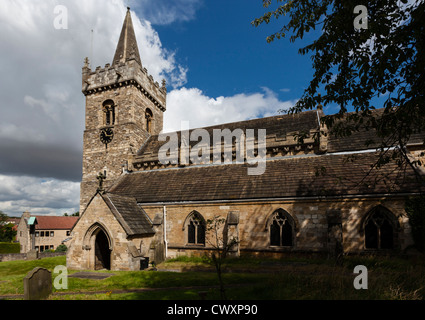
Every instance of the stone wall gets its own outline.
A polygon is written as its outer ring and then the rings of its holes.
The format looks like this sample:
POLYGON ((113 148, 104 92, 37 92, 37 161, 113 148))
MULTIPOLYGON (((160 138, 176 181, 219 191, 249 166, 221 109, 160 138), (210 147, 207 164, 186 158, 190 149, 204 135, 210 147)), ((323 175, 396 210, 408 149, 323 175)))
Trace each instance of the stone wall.
POLYGON ((99 173, 106 170, 107 176, 106 186, 111 185, 122 173, 130 156, 136 154, 140 147, 146 142, 150 135, 159 134, 163 128, 163 113, 165 109, 165 103, 166 89, 150 83, 150 77, 144 77, 144 70, 137 70, 137 64, 120 70, 126 80, 118 85, 114 80, 118 76, 115 69, 108 66, 103 69, 98 69, 93 73, 83 74, 87 82, 84 86, 90 84, 90 91, 85 91, 86 99, 85 128, 83 142, 83 174, 81 186, 80 212, 84 211, 88 201, 96 191, 98 185, 96 177, 99 173), (105 124, 105 117, 103 109, 103 103, 108 100, 113 100, 115 107, 115 122, 109 125, 105 124), (105 127, 111 127, 115 133, 112 140, 107 146, 100 141, 100 130, 105 127), (148 134, 145 113, 148 108, 152 112, 151 131, 148 134), (155 97, 151 96, 148 92, 143 89, 137 81, 131 80, 132 76, 143 82, 144 86, 155 92, 155 97), (155 101, 158 97, 160 104, 155 101))
POLYGON ((136 83, 136 87, 153 102, 155 101, 161 108, 165 108, 166 102, 166 89, 163 82, 161 87, 158 82, 155 81, 151 75, 149 75, 147 69, 142 67, 133 58, 128 58, 124 64, 124 62, 113 65, 107 64, 104 68, 98 67, 93 71, 89 68, 87 63, 83 68, 82 73, 82 90, 85 95, 100 91, 109 89, 111 87, 120 87, 129 83, 136 83))
POLYGON ((140 270, 141 264, 141 260, 145 257, 151 258, 151 254, 155 254, 151 249, 153 237, 133 236, 129 237, 102 198, 98 193, 92 200, 84 213, 80 218, 73 230, 71 235, 72 239, 67 252, 67 268, 77 270, 91 270, 95 269, 96 261, 96 238, 99 232, 104 232, 108 239, 111 252, 110 257, 111 265, 110 270, 140 270))
MULTIPOLYGON (((166 206, 167 214, 167 226, 168 258, 175 257, 179 255, 198 255, 210 247, 207 239, 205 247, 189 245, 187 241, 187 229, 184 225, 189 214, 194 211, 199 212, 205 220, 212 219, 215 215, 226 219, 230 212, 239 216, 239 224, 232 226, 232 231, 240 241, 238 251, 243 252, 260 253, 272 255, 286 254, 296 252, 325 253, 329 252, 329 237, 330 215, 337 213, 340 217, 342 232, 342 245, 345 253, 360 253, 365 251, 363 223, 370 210, 378 205, 382 205, 391 211, 397 219, 401 229, 395 230, 396 237, 395 249, 403 249, 413 243, 410 232, 410 227, 404 213, 404 198, 388 199, 357 199, 297 200, 241 203, 237 203, 170 205, 166 206), (290 247, 276 247, 270 246, 270 218, 276 209, 283 209, 293 218, 295 225, 295 232, 294 245, 290 247)), ((163 206, 142 206, 151 219, 163 212, 163 206)))
POLYGON ((31 214, 28 212, 24 212, 22 216, 19 224, 17 228, 17 240, 20 244, 20 251, 21 253, 25 253, 31 250, 31 239, 29 231, 29 229, 25 220, 30 218, 31 214))
MULTIPOLYGON (((0 262, 13 261, 23 260, 27 260, 27 253, 17 253, 15 254, 0 254, 0 262)), ((39 259, 48 258, 67 255, 66 254, 65 252, 44 252, 42 253, 38 253, 38 257, 39 259)))

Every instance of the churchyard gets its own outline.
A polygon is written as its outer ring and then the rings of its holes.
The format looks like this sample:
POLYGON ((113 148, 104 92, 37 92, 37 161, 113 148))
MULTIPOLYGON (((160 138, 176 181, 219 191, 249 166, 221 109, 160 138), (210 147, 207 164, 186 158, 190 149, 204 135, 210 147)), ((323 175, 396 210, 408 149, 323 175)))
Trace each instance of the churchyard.
MULTIPOLYGON (((299 300, 322 299, 338 300, 355 299, 374 300, 378 299, 393 300, 425 299, 425 262, 420 259, 415 259, 380 257, 345 257, 341 266, 330 259, 306 257, 281 260, 243 258, 237 259, 228 259, 225 264, 223 277, 226 290, 226 295, 229 300, 270 300, 293 299, 299 300), (356 289, 353 284, 358 274, 353 274, 354 268, 359 265, 367 267, 367 289, 356 289)), ((219 284, 212 263, 206 258, 193 258, 182 257, 156 265, 157 271, 100 271, 80 272, 68 270, 67 284, 68 289, 57 289, 53 286, 49 300, 183 300, 220 299, 219 284)), ((29 261, 0 262, 0 299, 11 300, 24 300, 24 279, 30 271, 37 267, 44 268, 52 272, 52 284, 57 274, 53 273, 56 266, 66 265, 66 256, 29 261)))

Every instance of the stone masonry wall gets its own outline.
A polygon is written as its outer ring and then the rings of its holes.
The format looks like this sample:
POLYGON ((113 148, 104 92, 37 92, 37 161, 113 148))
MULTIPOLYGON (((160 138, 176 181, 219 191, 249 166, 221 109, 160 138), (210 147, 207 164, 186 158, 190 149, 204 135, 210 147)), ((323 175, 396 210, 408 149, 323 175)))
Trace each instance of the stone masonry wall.
MULTIPOLYGON (((118 86, 111 86, 118 74, 111 75, 112 69, 108 66, 103 69, 96 69, 95 73, 87 74, 88 70, 83 68, 83 90, 87 85, 94 92, 86 93, 86 104, 84 141, 83 148, 83 174, 81 188, 80 212, 83 212, 89 199, 93 196, 97 189, 98 183, 96 178, 99 172, 107 171, 107 180, 105 184, 110 185, 121 175, 123 168, 127 163, 130 155, 136 154, 150 136, 147 130, 145 112, 149 108, 153 115, 151 123, 151 134, 159 134, 163 127, 163 109, 158 104, 154 103, 155 99, 142 92, 139 84, 133 81, 127 80, 118 86), (113 100, 115 107, 115 121, 113 125, 106 125, 103 107, 103 103, 107 100, 113 100), (100 140, 100 130, 105 127, 111 127, 114 132, 113 140, 106 146, 100 140)), ((128 69, 119 69, 127 75, 123 77, 130 80, 132 76, 144 79, 144 85, 149 87, 161 97, 161 102, 165 109, 165 89, 159 90, 156 85, 147 85, 149 79, 136 74, 145 72, 143 70, 135 71, 136 66, 128 66, 128 69)))
POLYGON ((111 270, 140 270, 140 260, 143 255, 149 256, 149 250, 151 245, 152 237, 128 237, 125 231, 98 193, 93 199, 87 209, 78 221, 71 234, 72 240, 67 253, 67 267, 76 270, 93 270, 95 265, 95 243, 96 235, 100 228, 105 233, 109 239, 111 248, 111 270))
MULTIPOLYGON (((239 247, 240 252, 263 253, 270 254, 296 252, 321 252, 326 253, 328 249, 328 226, 327 213, 336 211, 340 212, 343 235, 343 247, 345 253, 355 253, 364 252, 364 231, 362 231, 362 224, 369 211, 377 205, 383 205, 397 217, 400 225, 400 230, 396 230, 398 239, 397 247, 403 249, 412 243, 408 221, 406 217, 402 216, 404 212, 404 199, 387 200, 383 199, 353 199, 351 200, 323 200, 271 202, 231 203, 191 205, 170 205, 166 207, 167 213, 167 224, 168 258, 180 255, 201 254, 204 248, 187 244, 187 228, 183 228, 187 216, 194 210, 202 214, 205 220, 211 219, 215 216, 226 218, 229 212, 239 215, 239 223, 233 232, 237 231, 240 242, 239 247), (269 230, 270 216, 279 208, 286 210, 294 220, 296 225, 296 234, 294 247, 270 247, 269 230)), ((161 214, 164 207, 142 206, 150 217, 161 214)))

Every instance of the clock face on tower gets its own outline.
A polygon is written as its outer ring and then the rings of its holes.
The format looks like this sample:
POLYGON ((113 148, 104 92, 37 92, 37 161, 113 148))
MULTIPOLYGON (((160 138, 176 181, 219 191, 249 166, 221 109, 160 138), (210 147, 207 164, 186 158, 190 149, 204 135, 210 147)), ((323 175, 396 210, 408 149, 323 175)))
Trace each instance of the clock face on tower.
POLYGON ((109 144, 112 140, 114 136, 114 132, 113 132, 112 128, 105 128, 101 130, 100 134, 100 138, 101 142, 105 144, 105 145, 109 144))

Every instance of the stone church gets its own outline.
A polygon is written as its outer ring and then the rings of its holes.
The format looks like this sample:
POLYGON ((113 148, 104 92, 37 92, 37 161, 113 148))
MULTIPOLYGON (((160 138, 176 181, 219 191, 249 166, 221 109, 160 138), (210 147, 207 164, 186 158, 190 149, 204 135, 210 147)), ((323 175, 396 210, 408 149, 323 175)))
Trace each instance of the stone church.
MULTIPOLYGON (((161 139, 167 92, 165 80, 159 85, 142 65, 130 12, 128 9, 112 63, 91 71, 87 57, 82 72, 82 91, 86 98, 83 164, 80 205, 81 216, 72 230, 72 239, 67 255, 67 264, 70 269, 140 270, 146 267, 148 261, 158 263, 165 259, 182 255, 202 255, 211 250, 211 236, 208 232, 208 220, 218 217, 226 219, 221 231, 226 239, 237 239, 231 251, 233 255, 281 256, 300 253, 330 254, 338 248, 345 253, 392 252, 403 249, 412 244, 409 224, 404 212, 404 202, 407 196, 417 193, 421 187, 416 181, 414 172, 409 168, 400 173, 395 163, 371 170, 379 155, 372 146, 366 147, 365 141, 374 136, 372 131, 361 131, 344 138, 332 136, 320 121, 323 112, 320 106, 315 110, 293 115, 283 115, 202 128, 202 132, 209 134, 226 130, 259 133, 250 140, 255 147, 254 154, 263 156, 264 169, 260 174, 250 175, 248 169, 254 165, 246 161, 234 161, 238 148, 232 137, 226 160, 213 152, 208 140, 203 149, 197 149, 196 141, 184 142, 183 131, 173 133, 179 138, 176 161, 161 162, 162 147, 170 140, 161 139), (204 150, 203 162, 184 161, 183 151, 204 150), (264 148, 260 149, 260 130, 265 131, 264 148), (302 141, 295 140, 294 136, 301 133, 307 134, 302 141)), ((408 147, 412 157, 418 157, 423 149, 422 139, 413 137, 408 147)))

